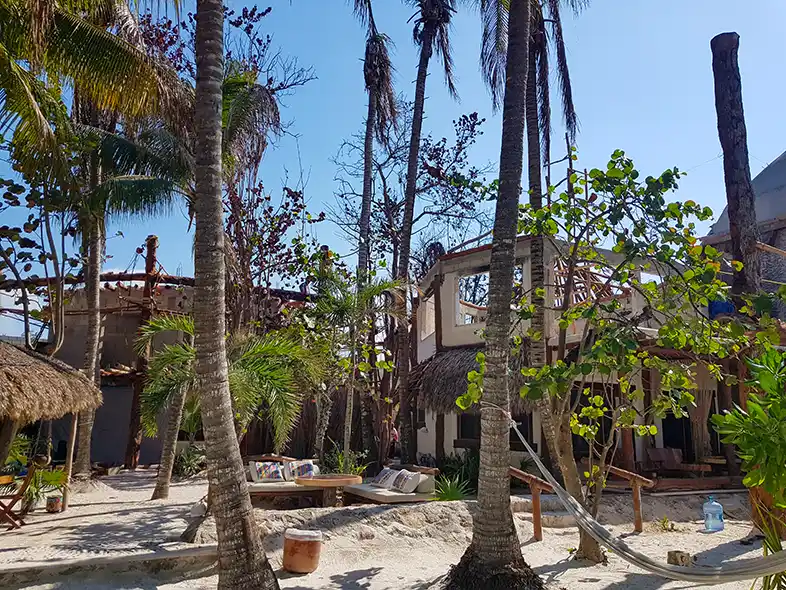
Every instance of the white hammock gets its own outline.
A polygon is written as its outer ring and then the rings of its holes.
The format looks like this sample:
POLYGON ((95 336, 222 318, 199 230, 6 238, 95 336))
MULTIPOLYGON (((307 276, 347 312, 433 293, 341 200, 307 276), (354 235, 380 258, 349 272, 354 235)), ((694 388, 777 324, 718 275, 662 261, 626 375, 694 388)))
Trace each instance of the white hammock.
POLYGON ((686 567, 676 566, 656 561, 632 549, 623 541, 614 537, 584 509, 582 505, 563 488, 559 484, 542 462, 521 433, 509 413, 496 406, 485 404, 504 412, 510 420, 512 427, 538 467, 566 509, 576 520, 579 526, 602 545, 612 550, 624 560, 646 571, 669 579, 709 585, 721 583, 754 579, 786 571, 786 551, 755 558, 726 563, 720 566, 706 566, 686 567))

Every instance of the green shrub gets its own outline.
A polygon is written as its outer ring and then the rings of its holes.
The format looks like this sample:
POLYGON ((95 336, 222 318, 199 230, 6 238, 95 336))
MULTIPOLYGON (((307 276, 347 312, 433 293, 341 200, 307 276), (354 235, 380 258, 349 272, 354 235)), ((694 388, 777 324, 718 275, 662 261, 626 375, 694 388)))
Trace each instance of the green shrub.
POLYGON ((180 477, 191 477, 200 473, 206 468, 207 464, 205 453, 203 449, 196 445, 189 445, 183 452, 176 457, 173 466, 173 475, 180 477))
POLYGON ((358 452, 350 451, 347 457, 337 443, 333 442, 333 448, 326 453, 321 471, 325 473, 350 474, 353 475, 363 475, 368 466, 364 461, 367 455, 367 451, 358 452))
POLYGON ((467 487, 470 492, 476 492, 478 487, 479 467, 479 451, 466 449, 462 455, 451 454, 444 459, 443 463, 440 467, 440 471, 445 478, 450 479, 457 478, 466 483, 467 487))
POLYGON ((434 501, 460 501, 465 499, 470 493, 468 483, 457 476, 450 478, 442 477, 438 477, 435 483, 435 492, 434 501))

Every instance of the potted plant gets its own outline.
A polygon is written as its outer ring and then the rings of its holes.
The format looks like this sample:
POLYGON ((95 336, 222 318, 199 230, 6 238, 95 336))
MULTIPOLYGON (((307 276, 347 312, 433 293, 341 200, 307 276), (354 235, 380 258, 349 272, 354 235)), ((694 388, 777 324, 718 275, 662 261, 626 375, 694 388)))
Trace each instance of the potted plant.
POLYGON ((774 526, 778 528, 781 538, 786 539, 786 451, 786 355, 769 346, 760 356, 746 360, 752 378, 745 383, 751 388, 746 409, 737 406, 732 410, 712 418, 713 424, 724 442, 736 445, 745 475, 743 482, 749 491, 754 521, 761 530, 774 526))

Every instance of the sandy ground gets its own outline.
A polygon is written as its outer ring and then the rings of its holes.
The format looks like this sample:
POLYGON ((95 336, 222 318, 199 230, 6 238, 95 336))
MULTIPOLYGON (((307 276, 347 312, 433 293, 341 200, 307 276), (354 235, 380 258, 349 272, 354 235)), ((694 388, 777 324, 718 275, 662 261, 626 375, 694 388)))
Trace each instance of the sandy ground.
MULTIPOLYGON (((460 557, 469 539, 469 512, 462 504, 433 504, 403 511, 365 508, 337 510, 259 511, 259 519, 270 535, 267 552, 279 576, 281 587, 293 590, 337 589, 360 590, 424 590, 438 587, 439 580, 460 557), (281 571, 280 529, 302 521, 315 522, 330 535, 324 545, 319 571, 306 576, 291 576, 281 571)), ((104 478, 103 485, 88 493, 75 495, 71 510, 61 515, 34 514, 21 532, 0 533, 0 568, 9 563, 39 563, 101 555, 151 552, 162 546, 180 546, 172 541, 185 525, 188 508, 205 493, 205 481, 176 484, 168 501, 147 502, 153 483, 153 473, 140 472, 104 478)), ((732 497, 720 500, 731 507, 726 531, 711 535, 702 534, 696 510, 698 499, 645 497, 645 517, 652 519, 668 516, 675 524, 676 532, 664 532, 652 522, 642 535, 632 535, 629 523, 609 527, 633 547, 657 559, 665 559, 668 550, 684 550, 697 556, 699 565, 715 565, 728 560, 761 556, 760 543, 745 547, 738 542, 750 532, 750 525, 743 520, 743 504, 732 497)), ((528 562, 553 589, 612 590, 672 590, 693 587, 689 584, 668 581, 642 572, 610 553, 608 566, 587 566, 570 560, 570 551, 579 541, 574 528, 546 528, 543 543, 522 542, 523 553, 528 562)), ((67 579, 26 587, 45 590, 163 589, 167 590, 206 589, 216 588, 216 576, 188 580, 118 575, 86 579, 67 579)), ((531 539, 532 531, 528 513, 515 515, 521 540, 531 539)), ((607 520, 614 514, 624 521, 628 499, 610 499, 607 520)), ((748 590, 750 581, 715 586, 719 590, 748 590)))

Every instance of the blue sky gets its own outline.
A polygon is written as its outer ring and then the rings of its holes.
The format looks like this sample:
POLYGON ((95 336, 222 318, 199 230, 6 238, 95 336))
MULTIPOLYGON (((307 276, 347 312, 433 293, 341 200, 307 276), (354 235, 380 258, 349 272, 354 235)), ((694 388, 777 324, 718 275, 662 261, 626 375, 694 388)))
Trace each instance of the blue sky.
MULTIPOLYGON (((718 216, 726 201, 716 125, 709 40, 720 32, 736 30, 741 36, 740 56, 752 175, 786 150, 786 117, 782 116, 786 83, 780 67, 786 51, 786 6, 781 0, 757 0, 755 9, 737 0, 664 0, 657 2, 621 0, 596 0, 579 18, 566 17, 565 29, 576 107, 581 123, 578 145, 581 167, 603 166, 614 149, 622 148, 633 158, 642 174, 656 174, 673 165, 689 172, 677 196, 711 206, 718 216)), ((261 170, 268 190, 278 196, 288 169, 290 180, 299 174, 298 153, 309 182, 306 191, 312 211, 333 202, 335 166, 331 162, 343 139, 360 129, 366 110, 362 73, 364 30, 354 17, 348 2, 340 0, 269 0, 274 11, 262 22, 284 54, 297 57, 303 66, 312 66, 318 78, 287 99, 282 116, 293 124, 290 129, 300 140, 285 137, 269 148, 261 170)), ((425 131, 439 136, 452 134, 452 121, 461 114, 476 111, 489 120, 472 156, 479 163, 498 161, 501 119, 492 113, 490 100, 478 70, 480 27, 477 14, 465 7, 455 18, 452 34, 460 103, 449 98, 436 67, 428 82, 425 131)), ((181 210, 166 218, 113 224, 109 231, 120 229, 124 236, 109 239, 107 268, 126 268, 147 234, 155 233, 161 238, 160 261, 169 272, 192 273, 192 236, 186 233, 187 219, 181 210)), ((412 97, 417 55, 411 39, 411 6, 399 0, 376 0, 375 14, 379 28, 393 38, 396 89, 412 97)), ((325 223, 317 231, 320 240, 343 253, 352 249, 341 241, 335 226, 325 223)), ((244 4, 231 0, 234 9, 244 4)), ((563 135, 558 125, 554 137, 563 135)))

